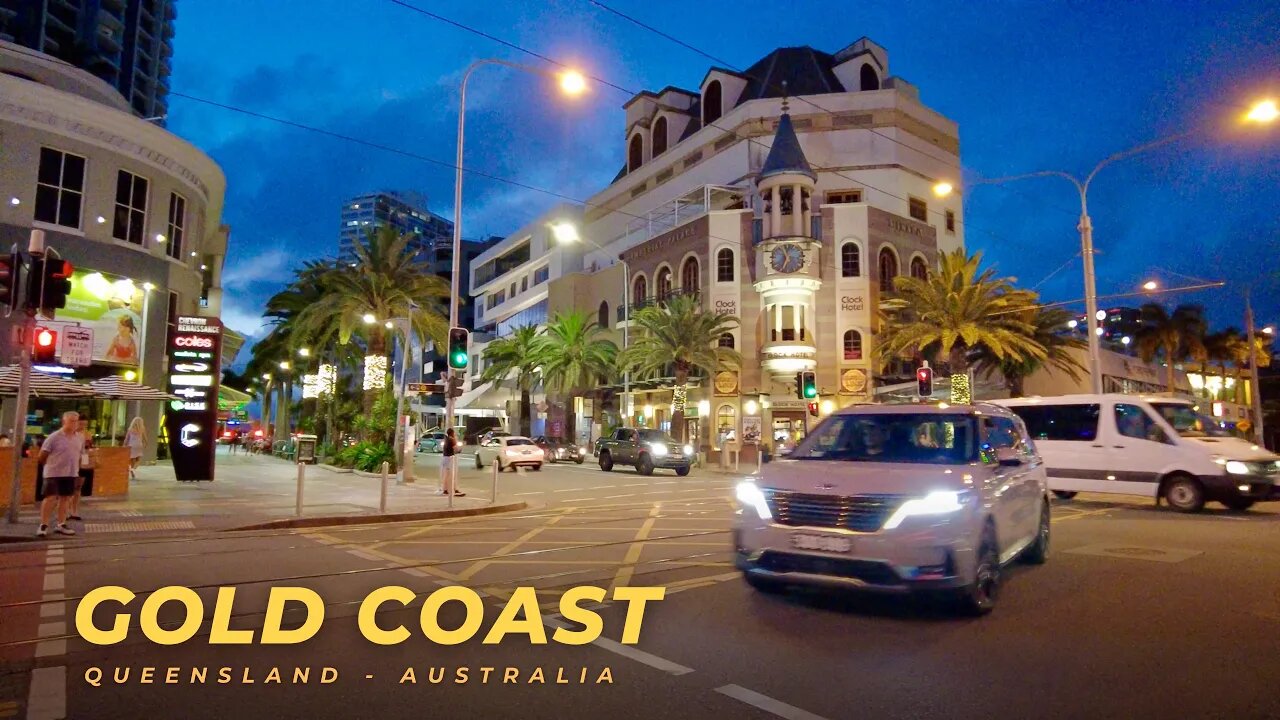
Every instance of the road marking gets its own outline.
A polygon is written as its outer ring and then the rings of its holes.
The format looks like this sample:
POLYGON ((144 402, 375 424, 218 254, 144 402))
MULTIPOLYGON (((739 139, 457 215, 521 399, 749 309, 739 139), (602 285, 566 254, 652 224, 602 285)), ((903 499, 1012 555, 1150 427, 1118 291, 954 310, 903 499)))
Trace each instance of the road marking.
POLYGON ((716 689, 717 692, 788 720, 826 720, 822 717, 762 694, 734 684, 730 684, 716 689))
POLYGON ((66 717, 66 669, 63 665, 58 667, 38 668, 33 670, 27 704, 27 720, 57 720, 66 717))
POLYGON ((557 493, 567 492, 584 491, 590 489, 588 488, 572 488, 568 489, 562 489, 551 491, 557 493))
MULTIPOLYGON (((27 701, 27 719, 32 720, 52 720, 66 717, 66 666, 38 667, 32 672, 27 701)), ((41 611, 41 619, 65 617, 65 569, 62 543, 51 544, 47 552, 41 611), (51 611, 46 614, 45 607, 55 608, 57 612, 51 611)), ((35 657, 66 656, 67 640, 43 640, 36 645, 35 657)), ((65 634, 67 629, 66 620, 57 620, 50 622, 41 622, 37 631, 37 637, 46 637, 65 634)))
POLYGON ((538 491, 534 492, 513 493, 513 496, 540 495, 544 494, 548 491, 538 491))
POLYGON ((624 565, 618 569, 610 589, 627 585, 634 573, 634 565, 638 563, 644 547, 644 542, 649 536, 659 516, 661 507, 660 503, 654 503, 648 517, 641 525, 637 531, 633 541, 629 546, 625 557, 623 561, 624 565))
POLYGON ((613 485, 609 485, 607 486, 594 486, 587 489, 589 490, 612 489, 616 486, 613 485))
POLYGON ((634 497, 636 494, 621 494, 623 495, 603 496, 596 499, 612 499, 628 497, 634 497))
POLYGON ((636 483, 632 484, 625 484, 620 487, 639 487, 646 486, 649 484, 647 483, 636 483))
MULTIPOLYGON (((610 639, 602 637, 595 640, 592 644, 602 649, 676 676, 692 673, 693 669, 610 639)), ((546 616, 543 621, 548 627, 557 628, 572 628, 570 624, 554 616, 546 616)))

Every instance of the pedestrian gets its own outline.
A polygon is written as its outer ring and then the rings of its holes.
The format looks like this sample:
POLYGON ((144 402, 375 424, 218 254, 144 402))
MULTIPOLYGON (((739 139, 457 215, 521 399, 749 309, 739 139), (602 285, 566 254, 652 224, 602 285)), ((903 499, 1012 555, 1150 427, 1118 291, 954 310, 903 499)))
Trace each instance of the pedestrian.
POLYGON ((458 445, 456 433, 454 428, 449 428, 446 433, 443 451, 441 470, 442 474, 442 493, 461 497, 466 495, 457 490, 457 461, 458 445))
POLYGON ((75 493, 75 485, 78 477, 83 443, 83 438, 78 429, 79 414, 74 411, 67 411, 61 415, 61 427, 46 438, 40 450, 38 461, 44 465, 43 482, 44 498, 41 505, 41 520, 36 537, 45 537, 49 529, 49 522, 56 512, 57 523, 54 532, 66 535, 76 535, 75 531, 66 526, 68 506, 71 498, 75 493))
POLYGON ((73 521, 82 521, 79 511, 80 500, 86 489, 91 495, 96 457, 92 433, 88 429, 88 420, 80 417, 78 421, 77 432, 82 440, 82 448, 80 456, 79 471, 75 484, 75 491, 68 504, 68 512, 67 519, 73 521))
POLYGON ((146 442, 146 429, 142 417, 134 417, 129 426, 123 443, 129 448, 130 479, 136 479, 136 470, 141 459, 146 442))

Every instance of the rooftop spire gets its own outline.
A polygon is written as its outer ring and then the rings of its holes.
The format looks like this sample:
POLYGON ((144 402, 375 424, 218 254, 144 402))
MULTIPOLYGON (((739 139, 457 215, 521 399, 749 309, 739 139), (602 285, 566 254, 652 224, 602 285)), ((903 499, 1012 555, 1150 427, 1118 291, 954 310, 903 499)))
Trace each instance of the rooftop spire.
POLYGON ((805 175, 816 182, 816 176, 809 165, 801 147, 789 114, 788 102, 784 95, 781 115, 771 148, 759 175, 761 179, 775 175, 791 173, 805 175))

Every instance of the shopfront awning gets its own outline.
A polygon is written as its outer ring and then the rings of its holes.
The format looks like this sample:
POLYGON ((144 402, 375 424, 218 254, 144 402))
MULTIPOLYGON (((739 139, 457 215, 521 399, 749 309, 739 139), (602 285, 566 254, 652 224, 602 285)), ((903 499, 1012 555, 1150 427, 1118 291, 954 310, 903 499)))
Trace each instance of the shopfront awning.
POLYGON ((177 398, 160 390, 134 382, 125 381, 118 376, 112 375, 89 382, 89 387, 93 390, 96 397, 104 399, 133 401, 154 400, 168 400, 177 398))
MULTIPOLYGON (((91 397, 96 394, 90 387, 62 378, 46 374, 33 370, 30 374, 30 394, 35 397, 48 398, 80 398, 91 397)), ((17 395, 19 389, 21 369, 15 364, 0 368, 0 395, 17 395)))

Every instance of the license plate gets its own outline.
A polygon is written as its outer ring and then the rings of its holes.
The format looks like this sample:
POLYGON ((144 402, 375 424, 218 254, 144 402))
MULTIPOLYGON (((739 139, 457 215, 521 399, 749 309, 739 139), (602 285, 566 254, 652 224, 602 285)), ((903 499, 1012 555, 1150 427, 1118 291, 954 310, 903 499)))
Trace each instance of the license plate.
POLYGON ((847 537, 804 534, 791 534, 792 545, 799 549, 838 553, 848 553, 852 551, 853 547, 852 539, 847 537))
POLYGON ((528 450, 521 451, 523 455, 530 455, 533 453, 532 452, 528 450))

